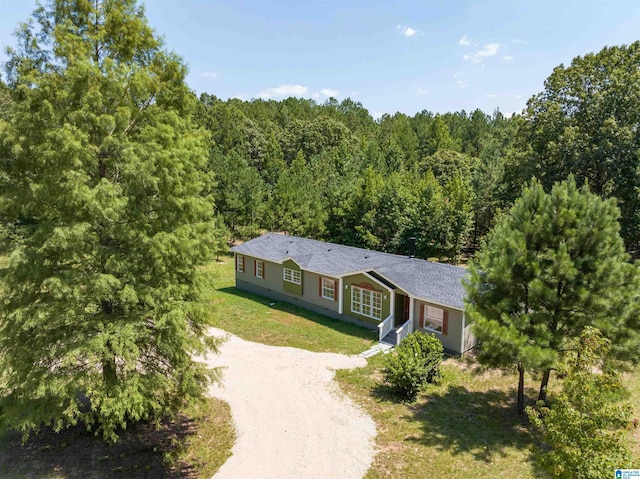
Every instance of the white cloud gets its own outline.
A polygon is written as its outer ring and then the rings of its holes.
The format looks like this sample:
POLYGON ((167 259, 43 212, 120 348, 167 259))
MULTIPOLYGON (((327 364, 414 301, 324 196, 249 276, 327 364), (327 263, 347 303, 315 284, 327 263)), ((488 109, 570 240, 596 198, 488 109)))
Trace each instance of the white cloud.
POLYGON ((411 37, 419 33, 419 30, 413 28, 408 26, 398 25, 397 24, 397 29, 400 30, 400 31, 402 35, 407 37, 411 37))
POLYGON ((490 99, 488 98, 492 98, 496 96, 493 94, 487 94, 485 95, 484 96, 484 97, 490 99))
POLYGON ((527 44, 528 42, 524 40, 517 38, 519 39, 515 39, 514 38, 513 43, 523 44, 527 44))
POLYGON ((336 90, 334 89, 324 88, 320 90, 320 93, 326 97, 337 97, 339 92, 336 90))
POLYGON ((217 72, 203 71, 205 72, 201 72, 200 75, 201 76, 205 78, 211 79, 215 79, 218 77, 218 73, 217 72))
POLYGON ((467 83, 460 79, 458 79, 457 81, 456 79, 456 84, 461 88, 465 88, 467 87, 467 83))
POLYGON ((258 98, 268 99, 276 97, 280 97, 301 96, 305 94, 308 90, 307 86, 287 84, 285 84, 277 87, 269 88, 262 91, 257 94, 258 98))
POLYGON ((501 46, 501 43, 490 43, 488 44, 484 44, 482 48, 470 54, 463 55, 463 59, 469 60, 473 63, 480 63, 486 58, 496 55, 501 46))
POLYGON ((311 94, 312 98, 316 100, 320 98, 320 94, 318 92, 314 92, 311 94))
POLYGON ((429 93, 429 91, 425 89, 418 87, 416 91, 417 94, 422 96, 423 95, 428 95, 429 93))
POLYGON ((506 55, 502 57, 502 60, 506 61, 510 61, 514 60, 514 57, 509 55, 506 55))
POLYGON ((371 115, 374 119, 375 120, 379 120, 385 113, 383 112, 375 111, 371 113, 371 115))
POLYGON ((241 101, 245 101, 247 100, 247 96, 243 94, 237 94, 233 96, 230 98, 235 98, 241 100, 241 101))
POLYGON ((480 57, 487 57, 495 55, 498 51, 501 45, 498 43, 490 43, 492 44, 487 44, 480 50, 475 53, 480 57))
POLYGON ((469 46, 471 45, 471 41, 468 39, 467 35, 463 35, 463 37, 459 40, 458 44, 462 46, 469 46))

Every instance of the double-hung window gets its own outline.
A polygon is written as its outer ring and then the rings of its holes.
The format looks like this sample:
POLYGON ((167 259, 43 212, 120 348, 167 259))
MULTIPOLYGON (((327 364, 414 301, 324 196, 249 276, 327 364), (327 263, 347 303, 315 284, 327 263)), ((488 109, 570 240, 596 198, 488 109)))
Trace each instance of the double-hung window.
POLYGON ((263 279, 264 277, 264 261, 262 260, 255 260, 255 276, 258 278, 263 279))
POLYGON ((444 309, 427 305, 423 305, 423 328, 440 333, 444 332, 443 331, 444 323, 444 309))
POLYGON ((301 273, 299 270, 295 270, 287 268, 283 268, 283 280, 294 284, 299 285, 301 284, 301 273))
POLYGON ((245 267, 244 256, 242 255, 237 255, 236 258, 236 270, 239 272, 244 272, 244 265, 245 267))
POLYGON ((335 280, 322 277, 321 280, 321 294, 322 298, 331 300, 335 300, 335 280))
POLYGON ((352 286, 351 293, 351 311, 374 319, 381 320, 382 312, 382 293, 375 291, 361 288, 356 286, 352 286))

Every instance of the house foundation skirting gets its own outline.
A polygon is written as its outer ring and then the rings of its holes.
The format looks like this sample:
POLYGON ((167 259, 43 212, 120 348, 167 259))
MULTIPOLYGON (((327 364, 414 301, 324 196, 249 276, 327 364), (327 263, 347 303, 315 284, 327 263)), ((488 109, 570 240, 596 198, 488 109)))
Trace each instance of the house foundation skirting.
POLYGON ((351 323, 372 330, 376 330, 377 326, 337 312, 308 302, 298 297, 285 294, 278 292, 240 280, 236 279, 236 288, 259 296, 265 297, 299 306, 307 310, 335 319, 351 323))

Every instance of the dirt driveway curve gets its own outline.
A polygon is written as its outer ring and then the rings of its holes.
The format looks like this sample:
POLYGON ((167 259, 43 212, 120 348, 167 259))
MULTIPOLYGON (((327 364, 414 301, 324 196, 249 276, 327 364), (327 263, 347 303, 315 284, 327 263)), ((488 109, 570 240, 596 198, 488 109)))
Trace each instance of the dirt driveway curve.
MULTIPOLYGON (((297 479, 314 478, 361 478, 369 468, 374 455, 375 424, 372 419, 350 400, 340 393, 333 379, 335 370, 365 366, 366 362, 363 358, 330 353, 316 353, 294 348, 269 346, 250 342, 229 334, 229 339, 221 346, 219 355, 209 355, 206 362, 213 367, 220 366, 224 367, 222 385, 212 387, 209 394, 229 402, 236 429, 237 441, 232 450, 232 455, 214 477, 218 479, 259 478, 297 479)), ((228 334, 221 330, 212 329, 212 335, 221 336, 228 334)))

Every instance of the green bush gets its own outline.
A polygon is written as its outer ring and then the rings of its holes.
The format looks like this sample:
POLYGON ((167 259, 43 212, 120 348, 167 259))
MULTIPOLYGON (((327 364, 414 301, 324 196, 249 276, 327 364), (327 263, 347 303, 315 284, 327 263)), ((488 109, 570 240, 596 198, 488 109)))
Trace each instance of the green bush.
POLYGON ((441 376, 440 370, 443 354, 443 347, 439 340, 432 335, 418 331, 406 337, 393 353, 386 357, 383 373, 384 380, 398 396, 404 399, 414 400, 419 392, 424 389, 427 384, 438 381, 441 376))

